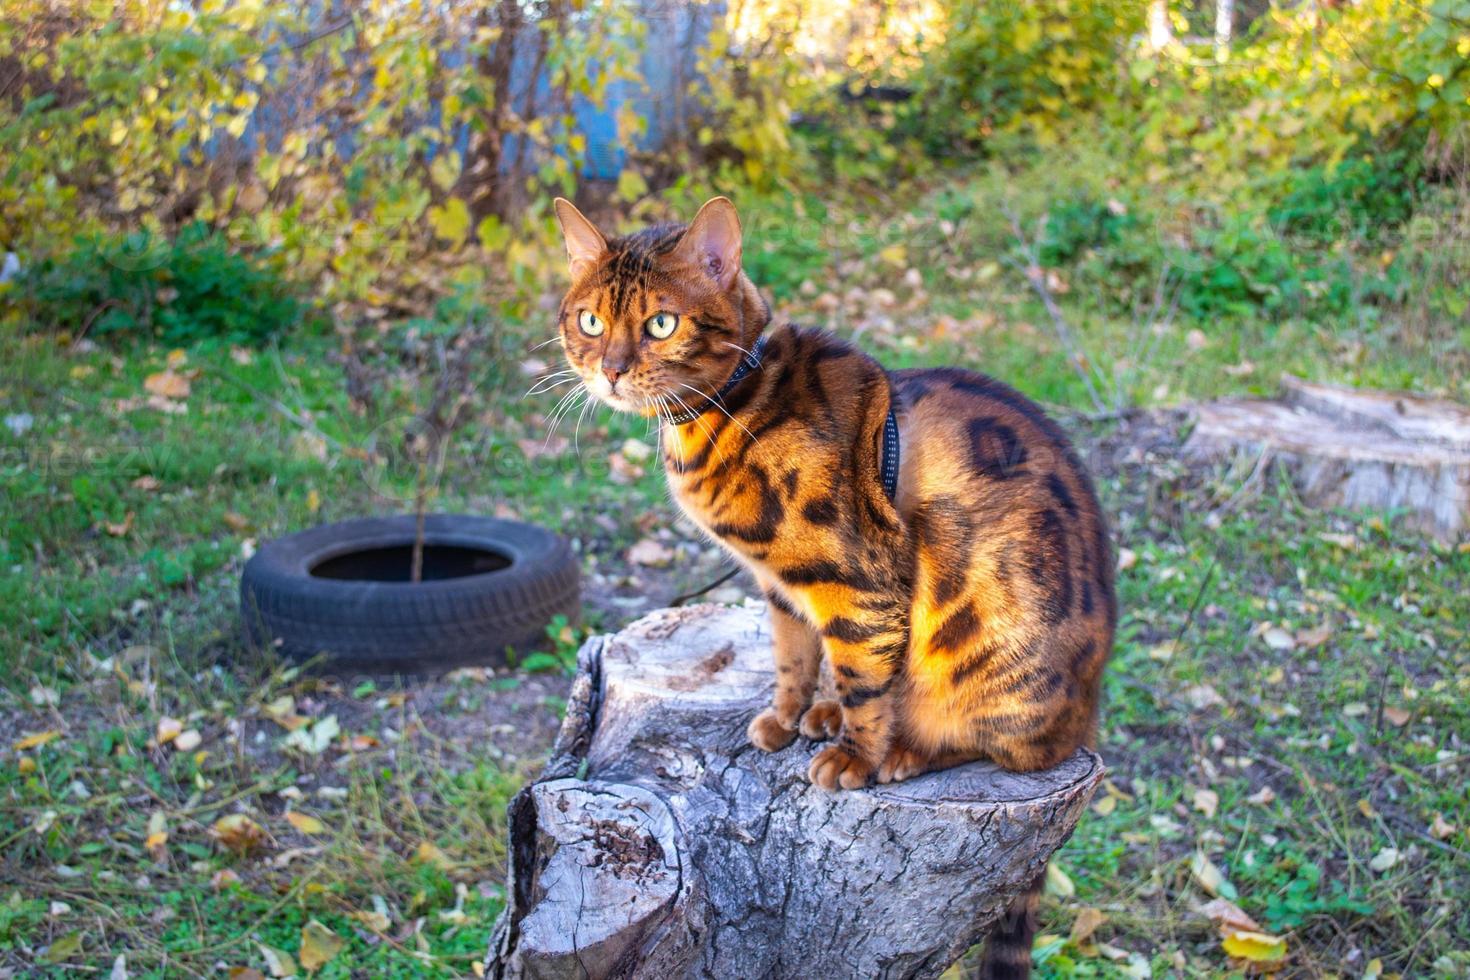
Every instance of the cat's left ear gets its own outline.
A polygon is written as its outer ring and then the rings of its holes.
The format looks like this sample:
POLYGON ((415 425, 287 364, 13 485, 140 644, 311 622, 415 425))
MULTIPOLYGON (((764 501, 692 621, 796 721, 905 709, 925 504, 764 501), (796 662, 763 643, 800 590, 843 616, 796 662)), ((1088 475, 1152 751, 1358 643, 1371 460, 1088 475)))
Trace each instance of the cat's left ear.
POLYGON ((557 197, 554 203, 554 208, 563 233, 572 279, 576 280, 593 269, 607 249, 605 238, 591 222, 570 202, 563 198, 557 197))
POLYGON ((732 288, 741 269, 741 228, 735 207, 729 199, 722 196, 711 199, 702 206, 684 234, 675 251, 677 257, 702 269, 726 291, 732 288))

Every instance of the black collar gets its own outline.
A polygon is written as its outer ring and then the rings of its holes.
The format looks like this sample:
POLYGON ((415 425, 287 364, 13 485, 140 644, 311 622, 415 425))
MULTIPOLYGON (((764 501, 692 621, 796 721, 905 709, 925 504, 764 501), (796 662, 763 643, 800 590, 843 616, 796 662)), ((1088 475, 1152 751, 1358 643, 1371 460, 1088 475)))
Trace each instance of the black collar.
POLYGON ((885 421, 880 466, 880 477, 883 489, 891 503, 895 500, 897 487, 900 456, 900 448, 899 431, 895 411, 891 406, 885 421))
POLYGON ((700 396, 708 405, 686 410, 667 416, 667 421, 676 426, 683 425, 693 421, 708 410, 708 406, 719 404, 730 391, 753 371, 759 368, 766 340, 766 336, 760 336, 748 353, 743 357, 732 375, 713 396, 700 396))

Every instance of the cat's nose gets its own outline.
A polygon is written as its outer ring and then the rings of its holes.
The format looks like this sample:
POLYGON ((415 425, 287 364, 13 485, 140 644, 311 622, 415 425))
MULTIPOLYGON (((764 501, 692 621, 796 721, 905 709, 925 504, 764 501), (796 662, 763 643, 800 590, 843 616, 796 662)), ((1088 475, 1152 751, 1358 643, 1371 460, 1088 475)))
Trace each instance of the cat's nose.
POLYGON ((604 375, 608 379, 610 386, 615 386, 618 381, 626 372, 626 367, 611 365, 604 363, 602 370, 604 375))

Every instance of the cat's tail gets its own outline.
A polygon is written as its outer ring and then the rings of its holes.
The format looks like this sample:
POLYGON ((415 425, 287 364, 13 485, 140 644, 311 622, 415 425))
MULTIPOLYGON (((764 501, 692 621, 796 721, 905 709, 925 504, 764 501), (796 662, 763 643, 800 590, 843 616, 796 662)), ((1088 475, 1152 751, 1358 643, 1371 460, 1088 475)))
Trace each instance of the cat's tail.
POLYGON ((1041 892, 1045 881, 1044 871, 1023 894, 1014 899, 1003 916, 992 928, 985 945, 977 980, 1026 980, 1030 973, 1032 944, 1037 927, 1037 914, 1041 892))

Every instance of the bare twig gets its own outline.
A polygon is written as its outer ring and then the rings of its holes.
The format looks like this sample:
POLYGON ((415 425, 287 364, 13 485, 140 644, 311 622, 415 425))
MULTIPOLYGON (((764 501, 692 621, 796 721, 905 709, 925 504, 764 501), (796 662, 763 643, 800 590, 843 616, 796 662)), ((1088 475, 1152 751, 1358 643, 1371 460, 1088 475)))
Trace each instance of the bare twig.
POLYGON ((1025 263, 1023 274, 1042 302, 1053 323, 1054 329, 1074 370, 1082 381, 1095 411, 1099 413, 1108 412, 1108 407, 1098 390, 1075 335, 1045 281, 1045 277, 1038 258, 1015 213, 1003 203, 1000 208, 1009 220, 1015 238, 1021 250, 1025 263))

